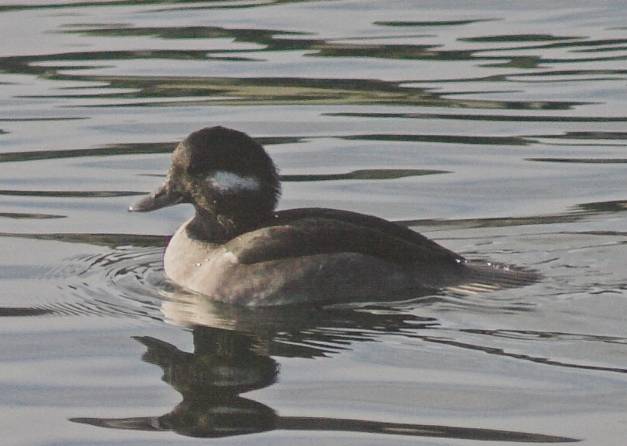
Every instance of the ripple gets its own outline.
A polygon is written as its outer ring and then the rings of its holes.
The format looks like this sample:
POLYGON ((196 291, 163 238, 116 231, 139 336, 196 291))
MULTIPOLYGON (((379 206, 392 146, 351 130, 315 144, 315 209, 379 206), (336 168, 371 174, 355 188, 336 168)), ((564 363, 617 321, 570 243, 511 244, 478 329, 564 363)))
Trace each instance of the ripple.
POLYGON ((152 247, 162 247, 166 245, 167 237, 155 235, 127 234, 104 234, 100 233, 96 234, 90 233, 45 233, 41 234, 17 233, 0 232, 0 236, 31 239, 38 240, 49 240, 73 243, 79 243, 100 246, 106 246, 114 248, 121 246, 152 247))
POLYGON ((627 200, 614 200, 610 201, 585 203, 578 204, 572 207, 566 212, 558 214, 537 215, 518 217, 499 217, 456 219, 419 219, 397 220, 396 223, 409 227, 422 226, 429 226, 444 229, 479 228, 493 227, 497 228, 502 227, 536 225, 547 225, 563 223, 570 223, 578 221, 588 217, 606 213, 615 213, 627 211, 627 200))
MULTIPOLYGON (((0 153, 0 162, 8 162, 31 161, 53 159, 91 157, 107 157, 125 155, 171 153, 178 143, 177 141, 167 142, 129 143, 110 144, 103 147, 92 148, 61 150, 49 150, 10 152, 0 153)), ((258 137, 254 139, 264 145, 273 145, 299 142, 301 138, 291 137, 258 137)))
POLYGON ((542 162, 563 163, 592 164, 623 164, 627 163, 627 158, 550 158, 527 158, 528 161, 542 162))
MULTIPOLYGON (((351 77, 339 78, 312 78, 308 76, 210 77, 193 76, 109 75, 87 74, 86 70, 98 71, 93 61, 158 60, 189 61, 225 60, 253 62, 247 54, 287 51, 306 51, 309 57, 360 60, 367 58, 422 61, 489 61, 492 67, 510 66, 527 70, 547 63, 560 61, 544 60, 539 57, 503 56, 476 56, 483 49, 459 50, 440 50, 437 45, 375 44, 347 43, 302 37, 290 38, 280 32, 220 29, 211 28, 202 32, 219 33, 238 42, 242 41, 255 45, 256 49, 173 50, 91 51, 8 57, 0 58, 0 65, 5 71, 61 80, 105 83, 100 92, 88 94, 74 91, 62 94, 29 95, 21 97, 74 99, 83 98, 101 98, 110 101, 78 106, 90 108, 108 106, 123 107, 130 106, 171 107, 183 105, 278 104, 367 105, 416 105, 430 107, 537 110, 569 110, 586 102, 545 100, 525 101, 504 101, 451 97, 451 92, 441 92, 419 85, 420 79, 407 79, 403 81, 391 81, 351 77)), ((510 76, 542 75, 559 74, 544 71, 540 74, 525 71, 507 75, 488 76, 481 78, 459 79, 454 81, 508 81, 510 76)), ((137 29, 119 28, 118 33, 138 32, 153 33, 154 29, 137 29)), ((581 69, 568 74, 582 74, 581 69)), ((94 29, 93 33, 101 33, 102 29, 94 29)), ((450 82, 446 79, 432 82, 450 82)), ((624 74, 622 69, 614 74, 624 74)), ((88 32, 73 30, 69 32, 88 32)))
POLYGON ((25 151, 21 152, 10 152, 0 153, 0 162, 30 161, 51 159, 102 156, 106 157, 118 155, 141 154, 170 153, 175 145, 175 143, 142 143, 140 144, 115 144, 100 148, 84 149, 56 150, 25 151))
POLYGON ((140 195, 144 194, 143 192, 129 191, 40 191, 10 190, 0 190, 0 195, 11 196, 23 196, 46 197, 60 197, 83 198, 107 198, 140 195))
POLYGON ((501 337, 509 339, 516 339, 532 341, 544 341, 548 340, 567 341, 577 341, 600 342, 605 343, 627 345, 627 338, 620 337, 578 333, 557 332, 545 331, 523 330, 501 329, 495 330, 463 329, 462 332, 485 335, 496 337, 501 337))
POLYGON ((533 137, 539 138, 560 139, 587 140, 627 140, 627 132, 592 131, 585 132, 583 131, 574 131, 572 132, 566 132, 565 134, 557 135, 534 135, 533 137))
POLYGON ((486 314, 500 314, 509 315, 533 311, 538 307, 535 303, 529 301, 526 296, 520 296, 515 294, 510 296, 502 292, 481 293, 455 292, 455 290, 451 290, 435 295, 418 299, 416 303, 422 307, 430 308, 434 311, 445 313, 453 311, 460 311, 465 313, 486 314))
POLYGON ((0 218, 23 219, 34 219, 38 220, 43 219, 53 219, 66 218, 66 216, 62 215, 49 214, 37 213, 0 213, 0 218))
POLYGON ((531 42, 546 41, 550 42, 555 41, 561 41, 577 39, 581 39, 581 37, 565 36, 556 36, 549 34, 505 34, 503 35, 496 35, 464 38, 460 38, 459 41, 474 42, 531 42))
POLYGON ((476 121, 505 122, 627 122, 627 117, 595 116, 577 116, 555 115, 527 115, 483 114, 435 113, 417 113, 371 112, 331 112, 322 114, 326 116, 351 117, 401 119, 440 119, 453 120, 476 121))
MULTIPOLYGON (((525 362, 530 362, 544 365, 583 370, 599 371, 623 374, 627 373, 627 368, 621 367, 612 367, 587 364, 583 361, 577 362, 570 362, 539 355, 534 355, 509 351, 503 348, 496 348, 491 346, 441 337, 421 337, 427 342, 445 345, 458 348, 481 352, 488 354, 511 358, 525 362)), ((473 333, 479 333, 482 331, 474 330, 473 333)), ((467 334, 472 332, 466 330, 467 334)))
POLYGON ((422 142, 450 143, 467 144, 492 145, 528 145, 531 141, 521 137, 482 136, 464 135, 437 135, 425 134, 421 135, 413 134, 366 134, 364 135, 353 135, 340 137, 343 139, 350 140, 399 141, 422 142))
POLYGON ((289 36, 306 36, 311 34, 303 32, 293 32, 274 29, 248 28, 226 28, 214 26, 146 27, 129 27, 123 24, 114 27, 103 25, 94 26, 89 24, 74 24, 66 28, 63 32, 67 33, 105 37, 135 37, 139 36, 156 37, 162 39, 201 39, 232 38, 238 41, 264 43, 266 48, 275 50, 288 48, 293 48, 299 42, 301 47, 310 44, 310 40, 302 40, 288 39, 289 36))
POLYGON ((421 27, 444 26, 455 26, 473 24, 483 22, 494 21, 500 19, 471 19, 467 20, 427 21, 375 21, 374 24, 379 26, 400 27, 421 27))
POLYGON ((58 121, 62 121, 85 120, 89 118, 85 117, 30 117, 26 118, 25 116, 20 118, 0 118, 0 122, 39 122, 58 121))
POLYGON ((281 181, 290 182, 321 181, 344 180, 376 180, 397 179, 406 177, 450 173, 450 171, 422 169, 364 169, 352 171, 347 173, 331 174, 314 174, 292 175, 280 175, 281 181))
POLYGON ((161 266, 161 248, 119 247, 113 251, 102 254, 76 256, 65 261, 45 273, 41 278, 56 283, 56 287, 62 290, 66 299, 62 302, 53 302, 40 306, 58 315, 89 315, 155 319, 160 320, 160 298, 162 290, 168 287, 161 266))
POLYGON ((35 316, 77 316, 118 317, 140 319, 163 320, 160 311, 161 293, 170 288, 161 269, 162 248, 129 246, 119 246, 104 253, 78 255, 62 260, 53 266, 39 265, 20 265, 4 267, 2 271, 12 280, 18 279, 41 283, 40 288, 50 290, 38 296, 40 303, 26 307, 0 307, 0 316, 12 317, 35 316))
POLYGON ((52 313, 53 311, 41 308, 21 307, 0 307, 0 317, 22 317, 37 316, 44 315, 52 313))

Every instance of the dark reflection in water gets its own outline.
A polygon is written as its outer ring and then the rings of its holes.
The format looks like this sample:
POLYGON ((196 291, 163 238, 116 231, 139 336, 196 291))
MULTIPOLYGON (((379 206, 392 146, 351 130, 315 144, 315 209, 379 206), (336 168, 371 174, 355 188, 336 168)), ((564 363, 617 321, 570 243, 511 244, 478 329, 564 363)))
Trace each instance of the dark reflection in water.
POLYGON ((508 34, 506 35, 500 35, 486 36, 467 38, 460 38, 461 41, 476 42, 526 42, 549 41, 557 41, 579 39, 576 37, 561 36, 556 36, 548 34, 508 34))
MULTIPOLYGON (((154 37, 161 39, 229 39, 233 41, 254 44, 258 48, 201 50, 189 49, 174 49, 62 52, 54 54, 4 57, 0 59, 0 68, 9 73, 29 74, 52 80, 94 81, 107 83, 110 88, 124 90, 113 93, 104 88, 102 92, 91 94, 52 95, 47 93, 44 97, 133 99, 128 105, 171 106, 186 104, 305 104, 365 104, 416 105, 432 107, 528 110, 568 110, 585 103, 576 101, 532 100, 509 101, 505 100, 469 99, 400 81, 351 78, 177 76, 116 76, 78 73, 82 70, 94 70, 93 61, 131 60, 136 61, 144 59, 195 61, 218 60, 260 62, 265 60, 264 53, 303 52, 310 58, 381 59, 420 61, 477 61, 493 67, 536 68, 548 63, 572 62, 572 59, 560 60, 547 60, 540 56, 490 55, 482 48, 445 50, 436 44, 408 44, 364 43, 354 38, 349 42, 315 38, 307 33, 270 29, 211 27, 161 27, 97 26, 86 24, 70 27, 62 32, 84 35, 95 38, 117 37, 121 38, 154 37), (153 99, 158 98, 179 100, 164 102, 147 101, 139 104, 137 98, 153 99), (69 74, 67 62, 76 61, 69 74), (250 54, 259 55, 254 60, 250 54), (54 61, 63 62, 55 66, 54 61)), ((479 79, 464 79, 468 82, 487 81, 498 83, 508 80, 508 75, 500 74, 479 79)), ((557 41, 573 39, 569 37, 543 36, 541 40, 557 41)), ((465 25, 472 21, 444 22, 448 25, 465 25)), ((526 42, 525 36, 511 37, 509 41, 526 42)), ((558 73, 542 72, 543 76, 559 75, 558 73)), ((431 23, 436 26, 443 24, 435 21, 431 23)), ((107 106, 103 103, 89 107, 107 106)), ((119 108, 125 104, 115 103, 119 108)), ((512 48, 517 52, 521 47, 512 48)))
POLYGON ((427 226, 465 228, 500 227, 532 225, 545 225, 574 222, 595 215, 606 213, 615 213, 627 211, 627 200, 617 200, 615 201, 584 203, 576 205, 567 212, 559 214, 539 215, 524 217, 483 218, 471 219, 458 219, 450 220, 428 219, 401 220, 396 223, 406 226, 427 226))
POLYGON ((142 192, 128 191, 51 191, 45 190, 47 191, 38 190, 40 191, 10 190, 0 190, 0 195, 11 196, 24 196, 47 197, 60 197, 83 198, 104 198, 121 197, 139 195, 143 194, 142 192))
MULTIPOLYGON (((0 6, 0 12, 33 9, 50 9, 73 8, 91 7, 95 6, 93 1, 62 3, 62 0, 52 1, 33 4, 12 4, 0 6)), ((197 4, 199 0, 142 0, 139 2, 136 0, 106 0, 97 2, 97 7, 110 6, 134 6, 140 3, 144 5, 177 4, 193 3, 197 4)), ((209 0, 209 5, 205 8, 223 8, 220 1, 216 2, 209 0)), ((274 3, 294 2, 304 0, 274 0, 263 3, 262 5, 274 3)), ((237 5, 228 5, 228 8, 237 8, 237 5)), ((246 4, 245 7, 249 7, 254 6, 254 4, 246 4)))
POLYGON ((444 26, 454 26, 465 25, 489 21, 498 20, 496 19, 476 19, 472 20, 459 20, 437 21, 376 21, 373 23, 380 26, 401 27, 421 27, 444 26))
POLYGON ((334 174, 315 174, 293 175, 280 175, 281 181, 290 182, 315 181, 348 180, 372 180, 395 179, 406 177, 450 173, 450 172, 441 170, 413 169, 363 169, 346 173, 334 174))
POLYGON ((44 219, 53 219, 64 218, 67 216, 51 214, 35 213, 8 213, 4 212, 0 214, 0 218, 23 219, 37 219, 35 220, 44 219))
POLYGON ((557 135, 535 135, 534 138, 565 140, 578 140, 591 141, 585 144, 588 146, 596 146, 601 145, 606 146, 622 146, 626 145, 625 143, 621 144, 616 142, 612 143, 606 142, 604 141, 623 141, 627 140, 627 132, 590 131, 585 132, 567 132, 557 135))
POLYGON ((16 317, 35 316, 39 316, 49 314, 53 311, 41 308, 19 307, 0 307, 0 317, 16 317))
POLYGON ((623 345, 627 344, 627 338, 603 335, 593 335, 581 333, 574 333, 526 330, 518 330, 504 329, 492 330, 464 329, 460 331, 471 333, 475 333, 488 336, 512 339, 535 340, 540 341, 548 339, 563 340, 572 341, 570 340, 583 341, 600 342, 614 344, 619 344, 623 345))
MULTIPOLYGON (((172 431, 182 435, 196 437, 222 437, 276 430, 364 432, 378 434, 465 439, 488 441, 550 443, 579 441, 571 438, 512 431, 449 426, 383 422, 355 419, 282 416, 265 404, 240 396, 241 393, 270 386, 277 381, 280 367, 265 348, 265 344, 272 343, 272 339, 261 340, 257 337, 240 332, 211 327, 195 326, 193 330, 194 351, 190 353, 179 350, 176 346, 153 337, 140 337, 134 338, 148 348, 142 359, 146 362, 159 366, 163 371, 162 380, 181 394, 182 400, 173 410, 164 415, 126 418, 73 418, 72 421, 107 428, 152 431, 172 431)), ((302 352, 298 347, 294 348, 289 344, 284 344, 282 350, 289 356, 301 356, 302 352)))
POLYGON ((344 139, 351 140, 395 141, 425 142, 448 143, 469 144, 492 145, 526 145, 530 142, 521 137, 480 136, 459 135, 440 135, 392 134, 367 134, 365 135, 353 135, 341 137, 344 139))
POLYGON ((528 158, 529 161, 545 162, 564 163, 594 164, 623 164, 627 163, 627 158, 610 158, 612 159, 604 158, 528 158))
POLYGON ((627 200, 616 200, 614 201, 595 202, 589 203, 585 203, 579 204, 576 208, 588 213, 597 213, 606 212, 611 213, 622 212, 627 211, 627 200))
POLYGON ((0 122, 34 122, 63 121, 84 120, 89 119, 86 117, 47 117, 43 118, 33 117, 8 118, 7 118, 0 118, 0 122))
POLYGON ((214 304, 196 296, 174 293, 169 301, 163 303, 161 310, 169 321, 184 326, 207 326, 254 334, 263 345, 268 354, 286 357, 302 357, 311 358, 325 356, 350 348, 354 342, 370 342, 385 334, 413 335, 416 330, 436 327, 440 324, 434 319, 415 316, 386 305, 368 305, 361 307, 326 307, 296 306, 285 308, 260 308, 250 309, 214 304))
POLYGON ((263 45, 265 51, 276 50, 309 49, 317 40, 302 39, 308 33, 254 28, 226 28, 213 26, 145 27, 99 27, 93 28, 88 25, 75 25, 63 32, 102 37, 144 37, 148 36, 163 39, 199 39, 222 38, 231 38, 236 42, 255 42, 263 45))
MULTIPOLYGON (((169 77, 49 74, 56 71, 67 70, 67 65, 40 67, 29 58, 22 60, 12 60, 0 58, 0 66, 10 72, 31 74, 57 80, 95 81, 108 83, 108 88, 134 91, 130 93, 107 93, 78 95, 45 95, 44 98, 89 98, 134 99, 127 104, 116 102, 115 107, 133 106, 168 107, 186 105, 270 104, 349 105, 416 105, 428 107, 528 110, 569 110, 586 103, 578 101, 510 101, 460 98, 418 87, 409 87, 402 82, 350 78, 344 79, 269 77, 252 78, 192 77, 169 77), (165 102, 151 100, 157 98, 179 98, 165 102), (152 99, 146 102, 137 102, 138 98, 152 99)), ((80 53, 46 57, 41 60, 98 60, 150 58, 168 60, 197 58, 204 60, 210 59, 205 50, 194 56, 192 51, 142 51, 141 54, 129 53, 80 53)), ((106 107, 112 104, 103 103, 98 105, 84 105, 84 107, 106 107)), ((499 81, 506 81, 503 77, 497 76, 499 81)), ((78 71, 81 67, 76 66, 71 69, 78 71)), ((37 98, 43 97, 34 95, 28 97, 37 98)))
POLYGON ((168 238, 164 236, 157 235, 123 234, 104 234, 82 233, 49 233, 39 234, 17 233, 0 233, 1 237, 11 237, 32 239, 39 240, 51 240, 72 243, 85 243, 98 246, 106 246, 114 248, 122 246, 149 247, 162 247, 166 245, 168 238))
MULTIPOLYGON (((608 367, 569 362, 556 360, 541 356, 536 356, 506 351, 500 348, 496 348, 478 344, 459 341, 454 339, 450 339, 433 337, 422 337, 424 341, 470 350, 479 351, 488 354, 512 358, 523 361, 552 366, 577 369, 618 373, 623 374, 627 373, 627 369, 619 367, 608 367)), ((499 330, 459 330, 463 332, 492 336, 505 337, 499 330)), ((597 342, 606 342, 607 337, 601 336, 587 335, 589 339, 593 339, 597 342)), ((553 335, 550 331, 542 334, 545 338, 558 339, 560 337, 553 335)), ((620 340, 619 344, 624 344, 625 339, 619 338, 614 338, 620 340)))
POLYGON ((170 153, 174 147, 174 143, 140 143, 138 144, 120 144, 99 148, 88 148, 82 149, 29 151, 0 153, 0 162, 33 161, 38 160, 97 156, 108 157, 118 155, 166 153, 170 153))
POLYGON ((454 120, 477 121, 504 122, 627 122, 627 117, 597 116, 584 116, 546 115, 541 115, 537 114, 525 116, 518 115, 488 114, 432 113, 408 113, 386 112, 332 112, 323 114, 326 116, 353 117, 373 118, 406 119, 437 119, 454 120))
MULTIPOLYGON (((51 150, 8 152, 0 153, 0 162, 7 162, 30 161, 52 159, 84 157, 107 157, 125 155, 171 153, 178 143, 174 141, 172 142, 132 143, 111 144, 104 147, 62 150, 51 150)), ((263 145, 269 145, 295 143, 299 142, 301 138, 291 137, 257 137, 254 139, 263 145)))

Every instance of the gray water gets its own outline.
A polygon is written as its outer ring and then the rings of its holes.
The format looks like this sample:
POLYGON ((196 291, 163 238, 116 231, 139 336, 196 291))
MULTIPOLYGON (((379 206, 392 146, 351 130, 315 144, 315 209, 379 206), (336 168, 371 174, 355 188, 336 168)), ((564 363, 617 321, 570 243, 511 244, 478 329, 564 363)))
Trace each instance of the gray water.
POLYGON ((0 423, 3 445, 187 445, 194 436, 223 445, 435 445, 522 444, 577 441, 591 445, 622 445, 627 437, 627 221, 626 155, 627 139, 627 8, 623 1, 280 1, 5 1, 0 6, 0 423), (176 289, 162 275, 161 256, 168 236, 192 211, 184 206, 144 215, 126 213, 127 205, 159 184, 174 144, 191 131, 210 125, 223 125, 245 131, 262 141, 280 168, 285 183, 281 208, 319 206, 362 211, 402 223, 467 256, 535 269, 544 278, 530 287, 466 296, 442 292, 399 302, 342 307, 251 310, 214 306, 176 289))

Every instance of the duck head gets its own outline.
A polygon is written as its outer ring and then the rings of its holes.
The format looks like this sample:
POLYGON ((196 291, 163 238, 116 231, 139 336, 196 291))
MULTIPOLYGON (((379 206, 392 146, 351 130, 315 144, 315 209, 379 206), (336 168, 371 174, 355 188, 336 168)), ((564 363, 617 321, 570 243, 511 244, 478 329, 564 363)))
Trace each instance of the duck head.
POLYGON ((188 228, 195 237, 212 242, 222 242, 253 228, 273 215, 280 193, 280 186, 277 171, 271 159, 262 146, 244 133, 219 126, 201 129, 190 134, 176 147, 172 155, 172 163, 164 183, 152 194, 140 200, 128 209, 134 212, 146 212, 181 203, 192 203, 197 213, 188 228))

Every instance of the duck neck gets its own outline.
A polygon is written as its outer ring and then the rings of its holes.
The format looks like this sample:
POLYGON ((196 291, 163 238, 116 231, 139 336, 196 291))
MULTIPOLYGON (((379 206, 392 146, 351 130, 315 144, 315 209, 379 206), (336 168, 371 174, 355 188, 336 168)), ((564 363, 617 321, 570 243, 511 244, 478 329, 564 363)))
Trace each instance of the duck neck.
POLYGON ((264 221, 270 216, 260 215, 239 215, 223 213, 213 213, 197 206, 195 215, 187 226, 187 231, 191 238, 212 243, 224 243, 241 234, 257 227, 260 221, 264 221))

